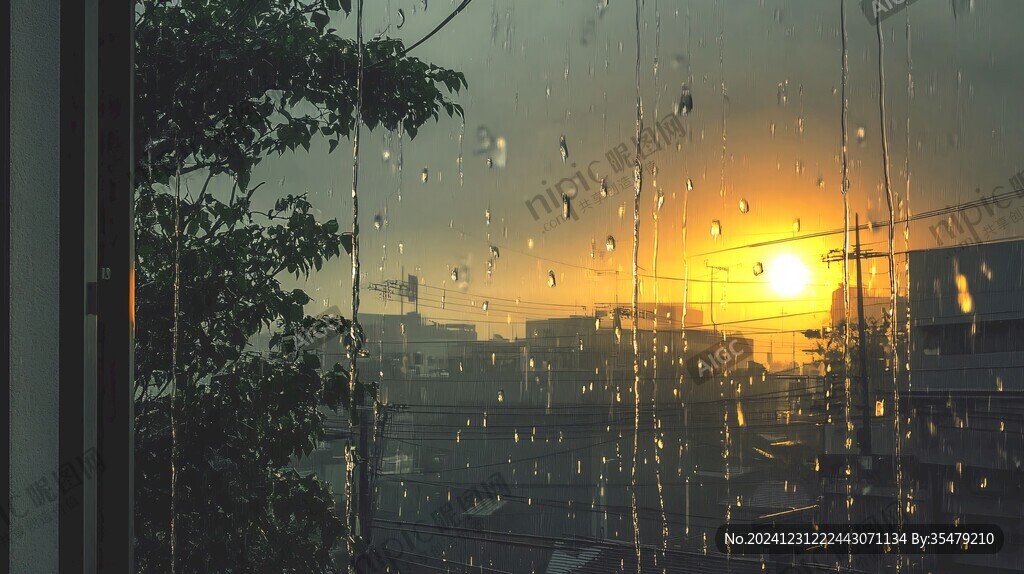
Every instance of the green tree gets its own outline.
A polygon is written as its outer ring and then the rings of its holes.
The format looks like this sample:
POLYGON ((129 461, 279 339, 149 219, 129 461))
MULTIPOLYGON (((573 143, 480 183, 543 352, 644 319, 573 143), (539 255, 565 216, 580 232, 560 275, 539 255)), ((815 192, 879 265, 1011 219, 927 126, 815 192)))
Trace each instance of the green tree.
MULTIPOLYGON (((140 572, 170 572, 171 522, 176 530, 176 572, 321 572, 333 570, 332 550, 348 535, 334 508, 334 496, 323 482, 290 469, 291 459, 309 454, 325 436, 323 409, 347 409, 351 418, 362 395, 375 393, 374 385, 357 380, 355 397, 349 395, 349 375, 343 367, 323 368, 316 356, 295 348, 296 332, 344 332, 346 345, 362 353, 361 335, 342 317, 309 317, 303 310, 311 298, 300 290, 282 288, 281 276, 305 277, 351 246, 336 220, 318 221, 305 195, 276 196, 273 208, 259 212, 252 201, 264 184, 251 182, 253 169, 266 157, 309 148, 317 140, 326 139, 331 151, 354 130, 358 49, 356 41, 341 37, 330 24, 349 15, 351 0, 140 0, 137 5, 135 158, 137 287, 136 378, 136 553, 140 572), (255 349, 252 338, 260 332, 272 333, 269 349, 255 349), (171 460, 176 463, 177 498, 171 514, 171 460), (230 181, 230 194, 211 191, 221 179, 230 181)), ((401 41, 381 37, 365 43, 362 120, 368 128, 402 129, 412 138, 426 121, 463 113, 450 97, 466 86, 464 75, 408 57, 401 41)))
MULTIPOLYGON (((847 342, 845 331, 847 327, 844 322, 832 329, 806 331, 805 336, 815 341, 814 356, 816 362, 824 366, 826 380, 830 389, 829 398, 835 413, 840 413, 845 396, 844 386, 847 375, 851 382, 851 406, 858 410, 863 407, 861 367, 861 340, 855 320, 850 327, 848 352, 844 355, 844 348, 847 342)), ((894 381, 892 371, 893 356, 891 315, 885 313, 880 320, 867 318, 864 329, 866 375, 871 391, 869 409, 874 410, 874 400, 881 399, 891 408, 894 381)), ((903 363, 898 372, 901 388, 905 386, 907 376, 905 366, 908 348, 905 327, 907 318, 905 301, 901 299, 897 304, 902 320, 897 326, 897 351, 903 363)))

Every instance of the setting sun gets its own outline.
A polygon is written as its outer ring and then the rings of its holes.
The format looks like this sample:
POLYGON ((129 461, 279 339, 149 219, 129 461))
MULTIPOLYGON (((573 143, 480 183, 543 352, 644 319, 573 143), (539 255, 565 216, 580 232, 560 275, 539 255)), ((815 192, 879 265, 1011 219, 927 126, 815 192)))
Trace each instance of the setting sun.
POLYGON ((768 278, 773 290, 780 296, 794 296, 800 294, 807 286, 809 279, 809 270, 800 259, 791 254, 781 254, 776 257, 767 271, 768 278))

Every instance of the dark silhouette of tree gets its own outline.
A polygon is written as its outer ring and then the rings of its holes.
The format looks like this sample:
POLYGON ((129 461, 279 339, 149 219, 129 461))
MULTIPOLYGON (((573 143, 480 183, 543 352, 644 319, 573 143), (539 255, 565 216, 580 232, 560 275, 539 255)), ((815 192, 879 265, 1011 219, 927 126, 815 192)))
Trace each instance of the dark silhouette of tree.
MULTIPOLYGON (((330 24, 349 15, 351 0, 140 0, 137 5, 135 167, 136 195, 136 556, 140 572, 171 572, 171 523, 176 534, 175 572, 333 572, 332 552, 347 535, 329 488, 314 477, 301 475, 290 468, 292 458, 308 455, 325 436, 323 409, 346 410, 351 418, 362 396, 375 394, 375 385, 357 380, 355 397, 349 395, 349 374, 340 366, 326 369, 315 355, 296 348, 296 332, 343 332, 346 345, 361 352, 361 335, 342 317, 309 317, 303 308, 312 299, 299 289, 284 289, 279 280, 283 273, 305 278, 351 245, 336 220, 318 221, 305 195, 287 194, 265 212, 253 210, 252 201, 264 184, 251 182, 252 170, 266 157, 309 148, 316 139, 326 139, 331 151, 353 131, 358 53, 356 41, 339 36, 330 24), (271 332, 269 348, 252 347, 254 335, 271 332), (176 464, 175 512, 171 513, 171 463, 176 464), (212 192, 211 182, 231 181, 230 194, 212 192)), ((369 128, 403 129, 412 138, 429 119, 463 114, 460 106, 448 98, 466 86, 464 75, 407 57, 402 42, 381 37, 365 43, 362 121, 369 128)))

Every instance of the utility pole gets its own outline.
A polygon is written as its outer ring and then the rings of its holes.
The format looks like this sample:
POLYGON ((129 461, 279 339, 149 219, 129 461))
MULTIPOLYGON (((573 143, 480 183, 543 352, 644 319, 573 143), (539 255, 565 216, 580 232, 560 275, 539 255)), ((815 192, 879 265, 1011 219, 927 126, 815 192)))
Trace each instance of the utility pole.
POLYGON ((370 465, 371 459, 369 441, 374 412, 373 404, 367 404, 365 394, 360 400, 360 406, 356 408, 360 416, 359 425, 358 454, 359 461, 358 468, 358 504, 357 509, 359 520, 359 533, 365 542, 370 546, 372 538, 372 520, 371 515, 372 511, 370 485, 370 465))
POLYGON ((715 304, 714 295, 715 271, 724 271, 727 275, 727 282, 728 280, 728 274, 729 270, 728 267, 714 266, 709 264, 707 259, 705 262, 705 267, 711 269, 710 294, 710 317, 714 332, 717 333, 717 325, 715 321, 714 308, 715 304))
MULTIPOLYGON (((376 442, 374 427, 376 422, 375 407, 365 394, 352 398, 359 401, 356 411, 359 417, 359 434, 357 446, 357 511, 360 535, 367 544, 372 544, 372 511, 371 464, 376 452, 379 457, 379 446, 375 445, 374 452, 371 453, 370 440, 376 442)), ((390 280, 369 285, 368 289, 380 293, 382 300, 388 300, 397 295, 403 304, 401 308, 404 315, 404 301, 418 302, 418 279, 410 274, 407 281, 399 280, 390 280)), ((381 322, 386 321, 382 315, 381 322)))
MULTIPOLYGON (((870 457, 872 450, 870 429, 871 413, 873 409, 870 399, 870 385, 867 374, 867 359, 866 355, 867 345, 865 330, 866 324, 861 266, 861 260, 880 257, 888 257, 886 253, 878 253, 871 250, 862 250, 860 240, 859 227, 859 214, 855 214, 855 242, 854 251, 845 255, 846 258, 855 259, 857 292, 858 332, 859 347, 858 360, 861 374, 860 381, 863 408, 862 417, 862 427, 859 439, 862 455, 870 457)), ((828 263, 844 260, 843 250, 836 249, 831 251, 821 259, 828 263)), ((843 328, 850 328, 848 324, 843 328)))
POLYGON ((862 420, 861 455, 870 456, 872 451, 870 422, 871 418, 869 381, 867 373, 865 322, 861 265, 861 248, 859 228, 859 214, 855 214, 855 249, 857 284, 859 359, 860 365, 863 407, 862 420))

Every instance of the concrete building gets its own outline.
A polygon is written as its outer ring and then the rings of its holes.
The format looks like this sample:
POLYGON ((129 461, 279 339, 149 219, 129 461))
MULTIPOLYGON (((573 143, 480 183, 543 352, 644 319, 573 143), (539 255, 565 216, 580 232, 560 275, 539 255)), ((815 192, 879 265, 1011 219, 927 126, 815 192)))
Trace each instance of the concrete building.
POLYGON ((1000 525, 1007 538, 1007 545, 996 555, 954 556, 940 562, 939 572, 1017 572, 1024 558, 1021 542, 1024 529, 1024 361, 1024 241, 1011 241, 1006 242, 910 252, 910 301, 911 317, 909 386, 904 390, 909 425, 904 450, 911 483, 924 501, 913 509, 914 520, 949 524, 957 521, 1000 525))

